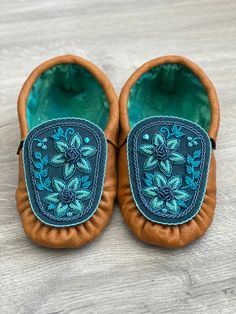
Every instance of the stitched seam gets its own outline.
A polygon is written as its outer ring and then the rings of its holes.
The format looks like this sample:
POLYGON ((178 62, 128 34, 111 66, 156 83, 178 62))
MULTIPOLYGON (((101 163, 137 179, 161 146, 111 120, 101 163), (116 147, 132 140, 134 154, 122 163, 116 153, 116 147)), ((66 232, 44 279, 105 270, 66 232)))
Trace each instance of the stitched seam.
MULTIPOLYGON (((32 174, 34 170, 33 165, 33 161, 31 157, 31 156, 33 140, 31 137, 31 139, 28 146, 28 156, 30 163, 31 176, 31 180, 32 180, 36 198, 38 204, 42 213, 50 218, 54 220, 55 219, 54 215, 52 215, 45 210, 42 204, 41 199, 39 195, 39 193, 35 187, 36 183, 36 181, 32 174)), ((92 192, 92 196, 91 198, 88 206, 82 212, 75 216, 67 218, 57 218, 58 221, 69 221, 77 219, 84 215, 87 211, 89 211, 92 205, 95 195, 94 190, 95 192, 98 177, 97 176, 98 169, 100 161, 101 151, 101 149, 99 151, 98 157, 96 160, 95 173, 94 180, 95 178, 94 187, 92 192)), ((35 133, 35 137, 44 132, 46 132, 58 126, 56 123, 55 125, 46 127, 41 129, 37 132, 35 133)), ((79 126, 93 133, 91 128, 85 125, 81 125, 79 126)), ((100 141, 99 137, 95 134, 94 134, 99 143, 99 148, 101 148, 101 141, 100 141)), ((65 121, 64 123, 60 123, 60 126, 64 126, 68 124, 65 121)), ((76 126, 76 123, 71 122, 71 126, 76 126)))
MULTIPOLYGON (((140 197, 145 207, 150 208, 149 204, 147 204, 146 200, 143 196, 141 189, 141 181, 139 173, 138 160, 137 150, 137 146, 138 136, 146 129, 160 124, 159 120, 158 122, 154 122, 144 126, 135 133, 135 139, 133 143, 133 153, 135 173, 137 187, 139 194, 140 197)), ((168 218, 178 218, 185 215, 189 213, 195 205, 200 191, 198 190, 197 189, 197 194, 195 193, 193 200, 191 204, 188 209, 178 215, 165 214, 160 212, 157 213, 157 215, 168 218)), ((203 139, 201 135, 200 133, 195 131, 192 127, 188 127, 185 125, 180 125, 183 127, 189 130, 190 130, 198 136, 200 137, 201 136, 201 142, 203 139)), ((205 144, 204 142, 200 144, 204 144, 203 156, 200 169, 201 171, 205 162, 205 144)), ((168 125, 172 125, 174 123, 172 122, 167 122, 164 124, 168 125)), ((202 174, 201 172, 201 177, 199 181, 203 180, 202 179, 202 174)))
MULTIPOLYGON (((91 132, 95 137, 98 143, 100 149, 99 151, 99 155, 96 159, 96 161, 94 178, 96 182, 94 182, 93 195, 90 200, 85 210, 81 213, 72 217, 66 218, 57 218, 56 221, 61 221, 68 222, 76 220, 82 216, 91 209, 94 200, 95 194, 95 190, 97 185, 99 170, 99 165, 101 161, 101 155, 102 151, 101 150, 102 146, 100 138, 92 128, 82 123, 88 122, 93 125, 101 131, 104 137, 105 141, 105 161, 102 175, 103 175, 101 192, 94 210, 90 216, 82 221, 76 222, 69 225, 57 225, 46 222, 41 219, 37 214, 33 208, 27 183, 26 176, 25 163, 23 162, 24 166, 24 170, 26 186, 31 207, 34 213, 43 223, 56 227, 67 227, 75 225, 78 225, 83 223, 92 217, 96 210, 101 200, 103 188, 105 177, 106 166, 107 160, 107 141, 104 133, 100 127, 89 121, 85 119, 76 118, 70 117, 72 118, 62 118, 49 120, 45 123, 51 122, 55 122, 55 124, 42 128, 36 132, 30 140, 28 144, 28 150, 27 148, 28 155, 30 172, 30 176, 33 186, 36 202, 38 205, 41 213, 42 213, 51 220, 55 220, 55 216, 52 215, 45 210, 40 199, 39 194, 36 190, 35 186, 36 180, 32 175, 34 170, 33 165, 33 159, 32 161, 30 150, 32 147, 33 140, 37 135, 49 130, 58 126, 63 126, 67 125, 74 126, 78 127, 78 123, 80 123, 79 127, 81 127, 91 132), (79 121, 69 121, 74 119, 79 121), (62 121, 63 119, 68 121, 62 121)), ((41 125, 39 125, 31 130, 35 129, 41 125)), ((30 134, 32 133, 30 131, 27 136, 30 134)), ((26 149, 24 144, 24 151, 26 149)))
MULTIPOLYGON (((140 212, 149 220, 155 223, 165 225, 177 225, 186 223, 191 220, 197 215, 201 208, 204 200, 204 196, 206 192, 207 185, 209 172, 211 155, 211 150, 212 148, 210 144, 209 159, 208 164, 206 170, 206 179, 204 189, 202 190, 202 194, 201 201, 199 207, 199 209, 189 218, 183 221, 179 222, 166 222, 158 221, 158 222, 152 219, 145 214, 140 207, 136 199, 133 188, 131 174, 130 164, 131 162, 129 157, 130 153, 129 145, 130 137, 132 130, 140 124, 144 122, 144 121, 148 121, 153 119, 164 118, 176 119, 184 123, 186 122, 186 121, 195 125, 203 131, 209 140, 209 137, 206 131, 201 127, 195 123, 189 120, 173 116, 151 116, 140 121, 131 129, 128 135, 126 146, 127 148, 127 152, 128 170, 130 185, 131 192, 135 203, 140 212)), ((204 161, 205 159, 205 151, 204 153, 204 161)), ((204 144, 206 145, 205 141, 204 144)))

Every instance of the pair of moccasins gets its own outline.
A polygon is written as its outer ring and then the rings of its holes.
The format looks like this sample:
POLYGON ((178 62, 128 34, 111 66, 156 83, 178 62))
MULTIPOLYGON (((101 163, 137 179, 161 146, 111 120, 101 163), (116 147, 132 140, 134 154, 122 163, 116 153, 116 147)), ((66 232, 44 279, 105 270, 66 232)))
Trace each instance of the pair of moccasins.
POLYGON ((21 141, 18 149, 19 159, 19 181, 16 193, 17 207, 21 217, 25 233, 31 240, 40 245, 53 248, 77 248, 96 238, 108 223, 111 217, 116 196, 125 222, 140 240, 163 247, 175 248, 182 247, 201 237, 208 228, 212 220, 216 203, 216 166, 214 152, 219 125, 219 107, 216 92, 213 85, 204 72, 196 65, 184 57, 176 56, 166 56, 149 61, 135 71, 125 84, 118 100, 113 87, 106 75, 94 65, 82 58, 70 54, 52 59, 42 64, 33 71, 24 84, 18 99, 18 112, 21 134, 21 141))

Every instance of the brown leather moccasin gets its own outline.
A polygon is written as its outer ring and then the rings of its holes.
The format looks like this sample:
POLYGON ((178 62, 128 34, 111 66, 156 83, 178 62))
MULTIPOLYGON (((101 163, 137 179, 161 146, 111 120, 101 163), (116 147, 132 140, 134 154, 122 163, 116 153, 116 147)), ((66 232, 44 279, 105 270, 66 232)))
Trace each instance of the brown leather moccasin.
POLYGON ((165 56, 146 63, 133 73, 122 89, 119 101, 120 115, 120 128, 118 172, 118 200, 125 222, 136 236, 145 242, 163 247, 174 248, 182 247, 201 237, 205 233, 212 221, 216 204, 216 164, 214 154, 220 118, 218 101, 214 86, 203 71, 196 65, 184 57, 178 56, 165 56))
POLYGON ((21 134, 21 142, 18 149, 19 159, 19 181, 16 193, 16 201, 25 232, 30 239, 40 245, 53 248, 77 248, 92 240, 100 234, 110 220, 116 195, 116 152, 119 118, 118 101, 114 90, 106 75, 94 65, 82 58, 70 54, 52 59, 42 64, 33 71, 24 84, 18 99, 18 112, 21 134))

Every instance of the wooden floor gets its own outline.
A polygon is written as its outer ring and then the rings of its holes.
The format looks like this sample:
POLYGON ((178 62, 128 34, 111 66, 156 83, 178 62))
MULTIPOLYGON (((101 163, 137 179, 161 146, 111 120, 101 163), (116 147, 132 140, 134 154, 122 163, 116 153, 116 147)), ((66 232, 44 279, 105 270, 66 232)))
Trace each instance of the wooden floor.
POLYGON ((107 0, 102 1, 50 0, 41 1, 23 0, 0 0, 0 211, 0 313, 164 313, 236 313, 236 4, 235 0, 160 1, 148 0, 107 0), (166 250, 146 245, 136 240, 124 224, 118 207, 116 205, 111 223, 96 241, 79 250, 60 251, 40 248, 26 238, 16 209, 14 195, 16 187, 18 162, 15 153, 20 137, 16 109, 17 96, 23 83, 30 71, 46 59, 66 53, 78 54, 95 63, 109 76, 118 94, 125 81, 136 68, 149 59, 166 54, 179 54, 188 57, 204 69, 216 86, 221 107, 221 127, 216 150, 218 197, 214 221, 208 232, 203 238, 187 248, 178 250, 166 250))

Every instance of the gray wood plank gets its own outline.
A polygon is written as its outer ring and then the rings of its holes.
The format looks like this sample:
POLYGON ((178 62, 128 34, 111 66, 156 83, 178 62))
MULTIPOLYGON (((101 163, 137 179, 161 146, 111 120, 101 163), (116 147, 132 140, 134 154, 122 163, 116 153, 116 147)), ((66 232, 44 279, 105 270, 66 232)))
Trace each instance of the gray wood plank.
POLYGON ((236 171, 236 122, 236 85, 236 4, 234 0, 167 1, 141 0, 100 1, 50 0, 44 1, 16 0, 1 0, 0 7, 0 189, 0 313, 183 313, 236 313, 236 171), (38 64, 51 57, 67 53, 80 55, 94 62, 108 74, 118 94, 122 86, 131 73, 144 62, 152 58, 167 54, 179 54, 190 58, 205 70, 216 86, 221 106, 221 126, 216 154, 217 168, 218 202, 214 221, 207 234, 199 241, 182 250, 165 250, 146 245, 136 240, 124 224, 117 205, 111 223, 105 231, 97 240, 80 250, 56 251, 41 248, 34 245, 25 237, 15 206, 14 194, 17 182, 17 159, 15 152, 19 139, 19 131, 16 110, 16 102, 19 91, 26 77, 38 64))

